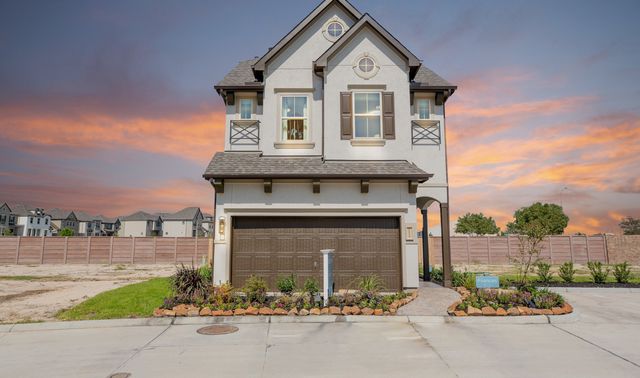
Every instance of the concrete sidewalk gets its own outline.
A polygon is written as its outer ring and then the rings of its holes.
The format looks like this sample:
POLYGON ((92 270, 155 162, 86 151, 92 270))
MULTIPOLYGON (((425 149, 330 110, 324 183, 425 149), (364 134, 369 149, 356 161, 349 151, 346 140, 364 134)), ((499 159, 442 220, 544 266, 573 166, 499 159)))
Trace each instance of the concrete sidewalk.
POLYGON ((239 332, 221 336, 204 336, 196 333, 199 324, 182 325, 161 323, 166 319, 138 320, 139 325, 124 321, 83 322, 84 329, 62 322, 58 330, 41 324, 7 326, 0 329, 0 350, 3 376, 36 377, 44 373, 50 377, 105 377, 117 372, 131 373, 132 377, 201 376, 297 377, 301 376, 434 377, 533 377, 550 376, 573 377, 623 377, 640 376, 640 352, 636 346, 640 333, 640 292, 590 289, 564 293, 580 314, 569 323, 512 324, 495 317, 467 322, 448 322, 445 317, 413 318, 407 316, 405 321, 363 322, 272 322, 255 318, 253 323, 237 324, 239 332), (601 302, 618 310, 614 312, 601 309, 601 302))

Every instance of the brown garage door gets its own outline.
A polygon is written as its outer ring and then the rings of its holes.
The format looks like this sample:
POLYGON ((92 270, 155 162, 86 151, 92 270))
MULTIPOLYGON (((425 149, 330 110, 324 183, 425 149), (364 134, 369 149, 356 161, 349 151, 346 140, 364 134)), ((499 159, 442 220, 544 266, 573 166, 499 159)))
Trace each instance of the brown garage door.
POLYGON ((295 273, 300 287, 308 277, 315 277, 321 284, 322 270, 322 260, 321 249, 335 249, 334 268, 334 276, 336 288, 352 288, 355 279, 361 275, 376 274, 384 280, 387 289, 396 291, 401 289, 401 261, 399 219, 383 217, 344 217, 336 218, 314 217, 233 217, 231 276, 233 287, 242 287, 246 279, 253 274, 265 278, 272 289, 276 288, 277 277, 295 273))

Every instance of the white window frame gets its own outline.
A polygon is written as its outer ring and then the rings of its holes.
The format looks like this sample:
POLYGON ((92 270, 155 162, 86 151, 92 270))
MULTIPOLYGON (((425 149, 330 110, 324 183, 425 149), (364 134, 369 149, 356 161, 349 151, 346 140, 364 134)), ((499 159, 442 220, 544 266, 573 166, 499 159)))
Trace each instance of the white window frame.
POLYGON ((237 99, 238 103, 238 115, 237 119, 242 120, 252 120, 254 115, 254 103, 253 98, 247 97, 240 97, 237 99), (249 118, 243 118, 242 115, 242 101, 249 101, 251 105, 251 112, 249 118))
POLYGON ((416 116, 418 120, 429 120, 431 119, 432 111, 431 99, 427 98, 417 98, 415 99, 416 103, 416 116), (420 103, 421 101, 426 101, 427 103, 428 118, 423 118, 421 117, 420 108, 420 103))
POLYGON ((283 93, 278 96, 278 119, 277 123, 278 141, 285 144, 292 144, 309 143, 311 139, 311 130, 312 126, 311 121, 312 117, 311 112, 311 97, 309 93, 283 93), (307 101, 307 117, 284 117, 283 106, 284 99, 289 97, 304 97, 307 101), (298 119, 307 120, 307 125, 303 139, 295 140, 291 140, 283 138, 283 119, 298 119))
POLYGON ((327 21, 323 26, 322 31, 323 36, 329 41, 331 42, 335 42, 347 32, 348 28, 344 21, 337 17, 333 17, 327 21), (329 26, 330 25, 334 23, 339 23, 342 27, 342 32, 339 36, 335 37, 329 34, 328 30, 329 26))
POLYGON ((353 110, 352 126, 353 140, 372 140, 376 141, 380 140, 384 140, 383 129, 383 114, 382 95, 382 91, 373 91, 370 90, 366 91, 352 91, 352 112, 353 110), (355 103, 357 94, 376 94, 379 96, 380 112, 379 116, 380 122, 380 137, 357 137, 356 132, 356 116, 362 116, 371 117, 371 115, 365 114, 360 114, 356 113, 356 107, 355 103))

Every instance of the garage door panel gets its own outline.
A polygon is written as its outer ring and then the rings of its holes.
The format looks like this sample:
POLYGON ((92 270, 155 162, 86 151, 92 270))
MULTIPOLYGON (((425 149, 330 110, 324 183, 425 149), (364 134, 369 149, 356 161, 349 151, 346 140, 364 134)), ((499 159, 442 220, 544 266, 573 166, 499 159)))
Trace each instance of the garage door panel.
POLYGON ((335 249, 334 262, 334 278, 337 288, 353 288, 356 279, 362 275, 376 274, 382 279, 389 290, 399 290, 401 286, 400 237, 398 218, 360 218, 346 217, 342 218, 234 217, 232 235, 232 284, 237 287, 243 286, 246 279, 253 274, 264 277, 271 289, 275 289, 277 277, 295 273, 300 287, 311 276, 321 282, 322 266, 321 249, 335 249))

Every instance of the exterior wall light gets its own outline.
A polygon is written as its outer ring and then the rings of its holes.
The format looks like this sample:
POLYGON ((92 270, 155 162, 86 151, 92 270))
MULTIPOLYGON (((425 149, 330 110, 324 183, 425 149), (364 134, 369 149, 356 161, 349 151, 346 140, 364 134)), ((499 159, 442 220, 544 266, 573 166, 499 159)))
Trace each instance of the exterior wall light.
POLYGON ((221 217, 219 218, 218 229, 219 239, 221 240, 225 240, 225 234, 226 222, 225 217, 221 217))

